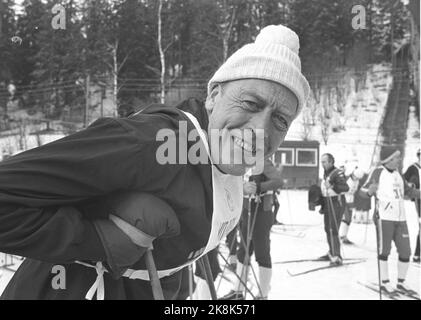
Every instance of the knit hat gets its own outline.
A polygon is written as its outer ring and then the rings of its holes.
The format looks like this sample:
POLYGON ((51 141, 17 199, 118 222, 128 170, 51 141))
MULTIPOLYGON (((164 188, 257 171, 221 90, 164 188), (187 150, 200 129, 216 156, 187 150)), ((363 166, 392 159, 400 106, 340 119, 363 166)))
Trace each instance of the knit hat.
POLYGON ((393 147, 383 147, 380 152, 380 160, 381 164, 384 164, 388 162, 394 158, 396 156, 400 155, 401 153, 400 151, 393 147))
POLYGON ((309 93, 310 88, 306 79, 301 72, 301 63, 298 55, 299 49, 299 39, 296 33, 290 29, 282 25, 269 25, 261 30, 254 43, 247 44, 238 50, 228 58, 224 64, 219 68, 210 80, 208 84, 208 95, 217 83, 235 80, 252 78, 270 80, 278 83, 286 87, 292 91, 297 98, 298 102, 298 114, 305 104, 309 93))

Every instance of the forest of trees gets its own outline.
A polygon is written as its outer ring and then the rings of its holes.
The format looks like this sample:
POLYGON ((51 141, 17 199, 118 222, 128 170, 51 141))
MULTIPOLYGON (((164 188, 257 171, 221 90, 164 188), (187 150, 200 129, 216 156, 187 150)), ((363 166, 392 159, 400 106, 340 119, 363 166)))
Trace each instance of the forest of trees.
POLYGON ((26 108, 42 105, 47 101, 55 106, 55 115, 59 116, 64 107, 84 106, 86 81, 111 88, 117 105, 122 109, 131 108, 136 104, 157 98, 162 90, 174 83, 196 85, 203 91, 207 80, 231 53, 246 43, 252 41, 262 27, 271 24, 285 24, 298 33, 301 43, 300 52, 303 70, 313 87, 330 78, 329 74, 345 68, 361 72, 369 63, 392 62, 392 52, 410 37, 409 13, 403 2, 396 0, 126 0, 89 0, 85 1, 69 0, 64 1, 48 0, 0 0, 0 104, 8 97, 7 84, 12 83, 16 84, 18 94, 24 98, 26 108), (366 8, 366 29, 354 30, 351 23, 353 16, 352 7, 357 4, 366 8), (53 29, 51 22, 55 15, 52 10, 59 3, 65 10, 65 29, 53 29))

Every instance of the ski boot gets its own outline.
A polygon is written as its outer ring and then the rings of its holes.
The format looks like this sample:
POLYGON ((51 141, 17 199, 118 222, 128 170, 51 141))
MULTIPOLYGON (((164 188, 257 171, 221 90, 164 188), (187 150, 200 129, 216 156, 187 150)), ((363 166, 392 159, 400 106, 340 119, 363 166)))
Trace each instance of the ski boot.
POLYGON ((330 255, 332 254, 328 253, 322 256, 317 259, 319 261, 331 261, 332 256, 330 255))
POLYGON ((383 281, 380 287, 381 291, 387 295, 394 295, 396 293, 394 288, 392 286, 389 281, 383 281))
POLYGON ((231 290, 229 293, 222 297, 217 300, 245 300, 244 294, 240 291, 231 290))
POLYGON ((343 244, 350 245, 351 245, 354 243, 350 241, 347 237, 348 236, 344 236, 339 239, 341 240, 343 244))
POLYGON ((339 256, 332 256, 330 260, 330 265, 333 266, 339 266, 343 264, 343 261, 341 257, 339 256))
POLYGON ((414 290, 410 289, 403 281, 398 281, 397 285, 396 286, 396 290, 400 293, 407 296, 412 298, 419 299, 419 297, 418 293, 414 290))

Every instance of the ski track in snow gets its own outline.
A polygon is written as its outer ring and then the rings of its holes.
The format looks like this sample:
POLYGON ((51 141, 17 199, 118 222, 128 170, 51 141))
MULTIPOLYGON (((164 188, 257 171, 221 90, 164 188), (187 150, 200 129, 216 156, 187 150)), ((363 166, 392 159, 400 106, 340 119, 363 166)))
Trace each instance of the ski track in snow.
MULTIPOLYGON (((280 261, 317 258, 327 253, 328 248, 323 226, 323 216, 316 211, 307 211, 307 191, 287 191, 283 190, 279 197, 281 207, 278 216, 278 220, 287 224, 307 224, 313 226, 305 230, 305 238, 297 238, 275 232, 271 232, 271 251, 273 266, 273 277, 269 296, 270 300, 313 299, 331 300, 335 299, 344 300, 379 300, 379 294, 363 287, 357 282, 377 282, 378 276, 377 269, 375 229, 373 224, 360 224, 352 223, 349 232, 349 237, 356 245, 342 246, 342 254, 344 258, 358 258, 367 259, 365 262, 311 273, 294 277, 288 275, 287 270, 297 272, 329 264, 325 262, 305 262, 285 264, 275 264, 280 261), (289 208, 288 203, 294 204, 294 208, 289 208)), ((411 247, 415 248, 416 236, 418 232, 418 219, 413 202, 405 200, 405 205, 411 241, 411 247)), ((420 274, 420 269, 411 264, 408 272, 407 283, 409 287, 419 292, 421 279, 420 274)), ((393 244, 389 265, 390 278, 393 285, 396 281, 397 275, 397 253, 393 244)), ((223 279, 217 296, 222 296, 232 289, 232 285, 223 279)), ((258 266, 252 257, 252 264, 256 273, 258 273, 258 266)), ((222 253, 227 254, 226 248, 222 247, 222 253)), ((275 226, 278 231, 282 227, 275 226)), ((254 281, 253 273, 250 278, 254 281)), ((303 229, 298 227, 297 232, 303 229)), ((258 292, 256 287, 253 292, 258 292)))

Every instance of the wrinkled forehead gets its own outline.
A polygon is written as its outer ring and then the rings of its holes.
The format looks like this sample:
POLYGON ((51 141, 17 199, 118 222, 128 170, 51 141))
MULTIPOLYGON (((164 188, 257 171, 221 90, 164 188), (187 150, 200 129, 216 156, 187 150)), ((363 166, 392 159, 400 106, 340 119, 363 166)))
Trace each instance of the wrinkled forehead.
POLYGON ((231 81, 224 84, 225 87, 231 94, 240 99, 250 98, 255 99, 257 103, 274 108, 282 109, 282 111, 292 118, 296 118, 298 107, 298 99, 292 91, 286 87, 278 83, 272 81, 260 79, 240 79, 242 80, 231 81))

